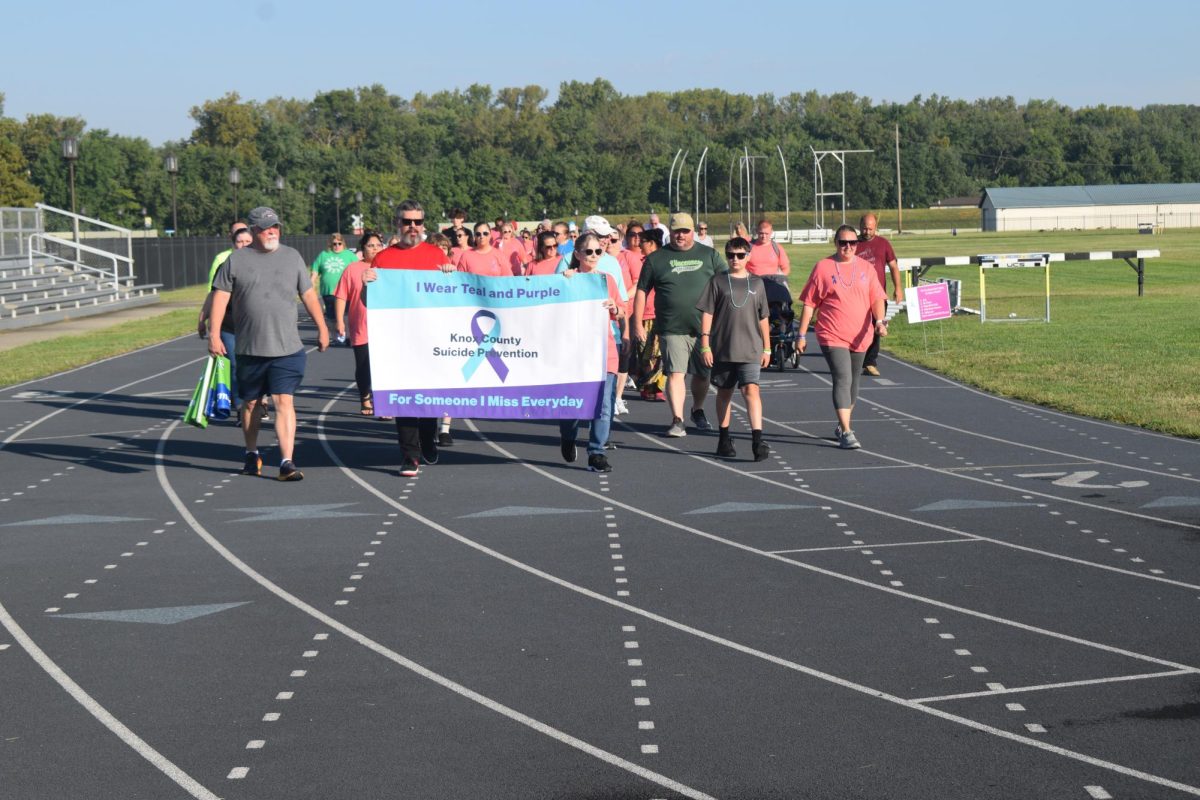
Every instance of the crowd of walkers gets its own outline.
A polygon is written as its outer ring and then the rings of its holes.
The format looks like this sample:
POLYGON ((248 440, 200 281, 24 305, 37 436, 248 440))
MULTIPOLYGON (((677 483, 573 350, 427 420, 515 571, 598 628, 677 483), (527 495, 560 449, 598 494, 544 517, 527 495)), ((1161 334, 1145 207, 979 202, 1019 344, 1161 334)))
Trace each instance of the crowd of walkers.
MULTIPOLYGON (((627 390, 649 403, 662 401, 670 416, 664 435, 683 438, 689 429, 712 430, 704 408, 710 386, 716 390, 717 457, 737 457, 730 428, 733 393, 741 392, 749 421, 751 458, 764 461, 771 450, 764 438, 760 373, 775 355, 771 331, 781 292, 790 313, 790 259, 776 241, 770 220, 759 221, 753 242, 742 224, 717 250, 704 222, 697 225, 689 213, 673 213, 665 226, 655 213, 645 223, 632 219, 614 226, 602 216, 588 216, 583 222, 543 220, 531 230, 503 218, 468 225, 464 209, 452 209, 449 225, 439 232, 428 230, 422 204, 409 199, 397 206, 394 236, 366 230, 352 250, 339 232, 329 236, 327 248, 308 266, 296 250, 280 243, 281 223, 274 210, 260 206, 230 228, 232 247, 215 257, 197 327, 212 354, 230 357, 245 449, 243 474, 262 475, 257 436, 272 403, 280 454, 279 481, 304 478, 292 459, 296 424, 293 397, 303 377, 307 354, 299 338, 297 296, 317 326, 319 352, 334 342, 352 349, 360 415, 393 421, 400 448, 400 475, 417 476, 422 464, 437 463, 439 448, 454 445, 450 418, 378 417, 373 407, 366 302, 370 285, 384 269, 459 271, 496 278, 595 273, 605 276, 608 348, 604 388, 589 430, 586 453, 590 471, 609 472, 609 434, 614 417, 628 413, 627 390), (688 384, 692 401, 685 419, 688 384)), ((802 306, 793 346, 802 354, 811 325, 830 371, 836 420, 835 439, 843 450, 861 447, 851 424, 861 375, 880 375, 875 360, 879 338, 887 335, 885 267, 891 270, 895 301, 902 299, 896 258, 888 241, 877 234, 875 215, 865 215, 858 230, 845 224, 835 232, 835 253, 817 262, 796 298, 802 306)), ((560 451, 565 462, 576 462, 580 419, 559 422, 560 451)))

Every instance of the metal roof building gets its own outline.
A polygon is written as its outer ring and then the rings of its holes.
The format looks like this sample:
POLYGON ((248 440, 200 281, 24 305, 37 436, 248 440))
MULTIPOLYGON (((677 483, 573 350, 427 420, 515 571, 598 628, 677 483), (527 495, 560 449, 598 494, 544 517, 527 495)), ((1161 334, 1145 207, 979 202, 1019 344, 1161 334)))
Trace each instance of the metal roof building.
POLYGON ((982 230, 989 231, 1119 228, 1162 227, 1200 227, 1200 183, 1152 184, 998 188, 986 188, 980 202, 982 230))

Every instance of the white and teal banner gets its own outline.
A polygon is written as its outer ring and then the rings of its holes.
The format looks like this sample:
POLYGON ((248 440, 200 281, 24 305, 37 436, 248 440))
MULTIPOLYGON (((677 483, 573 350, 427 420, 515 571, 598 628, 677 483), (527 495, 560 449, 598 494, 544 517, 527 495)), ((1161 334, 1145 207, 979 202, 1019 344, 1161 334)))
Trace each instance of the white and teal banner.
POLYGON ((386 416, 527 419, 592 419, 604 384, 607 351, 608 313, 601 302, 608 297, 603 275, 507 277, 484 277, 461 272, 379 269, 377 281, 367 284, 368 338, 375 414, 386 416))

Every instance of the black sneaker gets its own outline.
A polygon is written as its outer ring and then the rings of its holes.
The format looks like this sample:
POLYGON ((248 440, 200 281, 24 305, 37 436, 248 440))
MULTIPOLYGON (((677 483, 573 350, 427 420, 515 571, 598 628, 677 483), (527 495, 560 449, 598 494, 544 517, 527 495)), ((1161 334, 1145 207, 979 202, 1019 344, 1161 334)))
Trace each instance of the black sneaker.
POLYGON ((595 455, 589 455, 588 462, 588 470, 595 472, 604 473, 611 472, 612 468, 604 454, 597 454, 595 455))
POLYGON ((245 454, 243 469, 241 471, 241 475, 254 476, 256 477, 261 476, 262 458, 258 452, 245 454))
POLYGON ((760 441, 759 443, 753 446, 754 461, 759 462, 766 460, 769 456, 770 450, 769 446, 764 442, 760 441))
POLYGON ((428 442, 424 441, 421 442, 421 453, 422 459, 426 464, 433 465, 438 463, 439 456, 436 438, 431 438, 428 442))
POLYGON ((454 446, 454 441, 449 431, 437 434, 437 445, 440 447, 454 446))
POLYGON ((399 473, 401 477, 416 477, 419 473, 419 465, 417 461, 413 460, 414 461, 406 461, 401 467, 399 473))
POLYGON ((736 457, 736 452, 735 447, 731 439, 727 438, 723 438, 718 441, 716 452, 717 457, 728 458, 732 458, 736 457))
POLYGON ((693 425, 699 430, 704 431, 711 430, 712 427, 705 414, 704 410, 701 408, 692 409, 691 416, 693 425))
POLYGON ((565 462, 572 463, 577 460, 577 448, 575 440, 562 437, 560 441, 560 451, 565 462))
POLYGON ((277 480, 282 481, 298 481, 303 480, 303 474, 295 465, 291 460, 286 460, 281 463, 277 480))

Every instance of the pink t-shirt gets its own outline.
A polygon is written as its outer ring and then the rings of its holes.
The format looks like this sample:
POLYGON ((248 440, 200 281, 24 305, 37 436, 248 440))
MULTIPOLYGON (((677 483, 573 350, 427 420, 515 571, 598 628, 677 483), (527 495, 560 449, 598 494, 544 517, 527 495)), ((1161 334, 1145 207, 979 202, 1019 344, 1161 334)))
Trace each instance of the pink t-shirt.
POLYGON ((502 260, 510 269, 512 275, 519 276, 523 274, 524 264, 528 259, 524 246, 519 239, 501 239, 497 248, 502 260))
MULTIPOLYGON (((607 348, 606 367, 606 372, 616 374, 618 370, 619 363, 616 342, 612 332, 611 316, 605 323, 607 348)), ((616 280, 611 274, 597 271, 598 274, 604 275, 609 298, 617 309, 621 306, 621 302, 616 280)), ((579 274, 588 274, 582 272, 579 274)))
POLYGON ((627 317, 631 318, 633 313, 636 293, 635 289, 640 275, 644 259, 639 250, 623 250, 617 257, 621 267, 621 272, 627 295, 629 299, 626 308, 627 317))
POLYGON ((549 258, 530 262, 525 273, 526 276, 535 275, 551 275, 556 274, 557 268, 562 258, 557 254, 549 258))
POLYGON ((790 262, 786 253, 777 243, 769 241, 760 244, 752 244, 747 268, 750 273, 760 276, 766 275, 787 274, 790 270, 790 262))
POLYGON ((859 241, 854 254, 870 263, 874 267, 881 286, 886 287, 886 274, 889 262, 896 260, 896 255, 889 241, 882 236, 876 235, 868 241, 859 241))
POLYGON ((823 259, 816 264, 798 298, 803 305, 820 309, 815 329, 819 343, 826 347, 846 347, 853 352, 867 351, 873 339, 873 319, 870 307, 875 301, 885 299, 885 294, 869 262, 855 256, 849 262, 840 263, 831 258, 823 259))
POLYGON ((362 275, 370 265, 364 261, 358 261, 343 270, 333 296, 346 302, 346 326, 351 346, 368 344, 366 316, 366 308, 363 302, 363 284, 362 275))
POLYGON ((458 270, 474 274, 497 277, 504 276, 512 276, 511 268, 505 268, 502 256, 498 249, 493 249, 485 253, 474 250, 465 250, 459 257, 457 264, 458 270))

